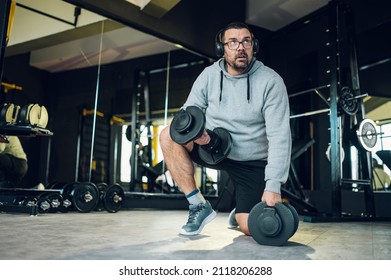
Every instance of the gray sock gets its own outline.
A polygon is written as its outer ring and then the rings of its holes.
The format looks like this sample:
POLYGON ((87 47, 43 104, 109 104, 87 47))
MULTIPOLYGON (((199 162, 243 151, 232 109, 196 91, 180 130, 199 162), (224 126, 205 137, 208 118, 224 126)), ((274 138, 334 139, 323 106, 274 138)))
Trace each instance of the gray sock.
POLYGON ((199 190, 200 189, 197 189, 195 190, 187 195, 186 194, 186 199, 187 199, 190 205, 194 205, 195 206, 206 202, 205 198, 203 196, 199 190))

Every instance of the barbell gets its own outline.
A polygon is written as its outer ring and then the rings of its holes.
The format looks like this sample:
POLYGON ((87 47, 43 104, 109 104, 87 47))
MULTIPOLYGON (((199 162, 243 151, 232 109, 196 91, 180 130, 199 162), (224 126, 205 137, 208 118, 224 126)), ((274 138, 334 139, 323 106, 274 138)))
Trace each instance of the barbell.
MULTIPOLYGON (((353 91, 347 86, 341 88, 338 94, 337 104, 338 108, 338 113, 339 115, 343 112, 348 115, 353 116, 358 112, 360 106, 359 100, 364 97, 368 95, 368 94, 355 95, 353 91)), ((293 115, 290 116, 291 119, 296 118, 314 115, 330 112, 330 108, 326 108, 307 112, 293 115)), ((315 93, 316 91, 329 106, 329 102, 315 89, 315 93)))

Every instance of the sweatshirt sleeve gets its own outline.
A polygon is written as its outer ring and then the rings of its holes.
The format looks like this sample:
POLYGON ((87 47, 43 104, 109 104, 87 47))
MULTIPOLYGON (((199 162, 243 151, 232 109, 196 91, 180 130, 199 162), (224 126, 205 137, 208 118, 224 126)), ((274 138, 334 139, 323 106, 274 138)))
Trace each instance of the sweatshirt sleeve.
POLYGON ((267 165, 265 171, 265 179, 266 183, 265 190, 281 194, 281 185, 285 183, 288 177, 290 165, 292 143, 290 127, 290 114, 288 97, 285 85, 281 77, 277 76, 268 83, 268 89, 265 93, 265 103, 263 108, 266 125, 266 131, 268 142, 268 152, 267 165))
POLYGON ((207 67, 197 78, 193 84, 193 85, 185 103, 182 108, 185 108, 189 106, 196 106, 202 109, 206 109, 207 105, 208 105, 207 100, 208 100, 207 95, 207 89, 208 85, 207 74, 206 75, 207 67))

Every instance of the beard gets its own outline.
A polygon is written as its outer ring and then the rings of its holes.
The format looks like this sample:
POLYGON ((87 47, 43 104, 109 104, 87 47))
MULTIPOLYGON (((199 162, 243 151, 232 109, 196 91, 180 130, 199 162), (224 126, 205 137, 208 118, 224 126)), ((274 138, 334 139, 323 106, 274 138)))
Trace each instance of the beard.
POLYGON ((248 54, 244 51, 240 51, 242 52, 237 53, 233 59, 231 59, 227 60, 227 64, 233 69, 236 71, 241 72, 243 72, 248 66, 250 62, 250 60, 248 54))

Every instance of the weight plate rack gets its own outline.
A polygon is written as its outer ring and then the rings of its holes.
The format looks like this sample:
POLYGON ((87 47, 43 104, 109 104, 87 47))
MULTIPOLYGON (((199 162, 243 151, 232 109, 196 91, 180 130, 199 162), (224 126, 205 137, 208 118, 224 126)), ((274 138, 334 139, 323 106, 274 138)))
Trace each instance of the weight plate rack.
POLYGON ((44 190, 36 189, 6 188, 0 188, 0 212, 27 213, 31 215, 60 212, 65 213, 69 211, 77 211, 81 213, 87 213, 93 211, 100 211, 105 210, 110 213, 118 212, 121 208, 125 197, 124 191, 120 185, 116 184, 109 186, 105 183, 96 184, 89 182, 72 182, 70 183, 49 183, 44 190))

